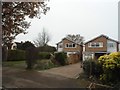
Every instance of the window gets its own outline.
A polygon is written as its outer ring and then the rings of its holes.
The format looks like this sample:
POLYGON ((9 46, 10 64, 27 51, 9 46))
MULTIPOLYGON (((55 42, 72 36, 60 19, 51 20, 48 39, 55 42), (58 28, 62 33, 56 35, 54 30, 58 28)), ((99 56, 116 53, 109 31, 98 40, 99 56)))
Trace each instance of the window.
POLYGON ((63 48, 61 47, 63 46, 61 42, 58 46, 59 48, 63 48))
POLYGON ((59 48, 62 48, 62 45, 59 45, 59 48))
POLYGON ((88 47, 92 47, 96 48, 103 47, 103 42, 91 42, 93 43, 89 43, 88 46, 88 47))
POLYGON ((67 43, 65 47, 68 48, 75 48, 77 46, 73 43, 67 43))
POLYGON ((113 48, 114 46, 114 44, 112 43, 108 43, 108 47, 113 48))
POLYGON ((73 47, 75 47, 75 44, 73 44, 73 47))

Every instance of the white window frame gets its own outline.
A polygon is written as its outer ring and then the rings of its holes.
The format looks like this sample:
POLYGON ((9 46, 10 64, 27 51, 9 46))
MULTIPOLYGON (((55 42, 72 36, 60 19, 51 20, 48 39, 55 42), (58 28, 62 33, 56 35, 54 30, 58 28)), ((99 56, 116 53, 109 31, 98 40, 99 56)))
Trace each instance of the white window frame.
POLYGON ((108 43, 108 47, 110 48, 114 48, 114 43, 108 43))
POLYGON ((103 42, 90 42, 89 44, 88 42, 88 47, 93 48, 102 48, 103 46, 103 42), (92 46, 93 43, 94 46, 92 46), (97 46, 98 43, 99 46, 97 46))
POLYGON ((58 48, 63 48, 63 44, 61 42, 59 45, 58 43, 58 48))
POLYGON ((65 46, 65 48, 72 48, 76 48, 76 44, 74 43, 66 43, 65 46), (73 44, 75 44, 75 47, 73 47, 73 44), (72 47, 69 46, 72 45, 72 47), (68 44, 68 47, 67 46, 68 44))

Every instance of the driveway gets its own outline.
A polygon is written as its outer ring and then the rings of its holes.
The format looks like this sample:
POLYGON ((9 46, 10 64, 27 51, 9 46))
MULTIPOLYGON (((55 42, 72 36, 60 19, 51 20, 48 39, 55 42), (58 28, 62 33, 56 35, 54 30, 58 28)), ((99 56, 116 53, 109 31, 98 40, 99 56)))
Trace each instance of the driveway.
MULTIPOLYGON (((68 77, 64 77, 61 75, 51 74, 49 73, 48 75, 47 71, 42 72, 34 71, 29 71, 22 69, 18 69, 7 67, 3 67, 2 83, 4 87, 5 86, 7 88, 80 88, 82 87, 79 82, 75 79, 67 78, 68 77)), ((73 72, 72 70, 71 72, 73 72)))
POLYGON ((41 72, 49 73, 62 76, 69 78, 73 78, 76 79, 83 70, 81 67, 81 63, 79 61, 79 63, 68 65, 60 67, 58 67, 46 70, 42 71, 38 71, 41 72))

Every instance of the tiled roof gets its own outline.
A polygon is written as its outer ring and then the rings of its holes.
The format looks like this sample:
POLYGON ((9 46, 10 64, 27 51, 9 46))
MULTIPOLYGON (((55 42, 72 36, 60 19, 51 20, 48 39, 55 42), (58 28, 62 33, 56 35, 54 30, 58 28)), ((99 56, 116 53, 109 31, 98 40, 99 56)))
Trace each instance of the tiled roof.
POLYGON ((115 42, 120 43, 119 41, 112 39, 107 36, 103 34, 101 34, 101 35, 88 41, 84 44, 86 44, 96 39, 101 37, 105 37, 107 39, 115 42))

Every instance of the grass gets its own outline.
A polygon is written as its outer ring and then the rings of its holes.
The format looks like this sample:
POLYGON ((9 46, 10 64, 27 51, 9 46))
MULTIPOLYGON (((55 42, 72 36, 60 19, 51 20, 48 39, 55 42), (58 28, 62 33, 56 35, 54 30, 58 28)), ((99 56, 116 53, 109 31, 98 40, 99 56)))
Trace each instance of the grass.
POLYGON ((2 65, 6 67, 21 68, 25 68, 26 66, 25 61, 5 61, 7 62, 2 62, 2 65))
MULTIPOLYGON (((34 69, 37 70, 44 70, 49 69, 54 67, 58 67, 58 65, 53 64, 51 60, 47 59, 42 59, 44 60, 37 60, 37 64, 36 62, 34 69)), ((26 68, 26 64, 25 61, 5 61, 7 62, 3 62, 2 65, 5 67, 10 67, 14 68, 25 69, 26 68)))

